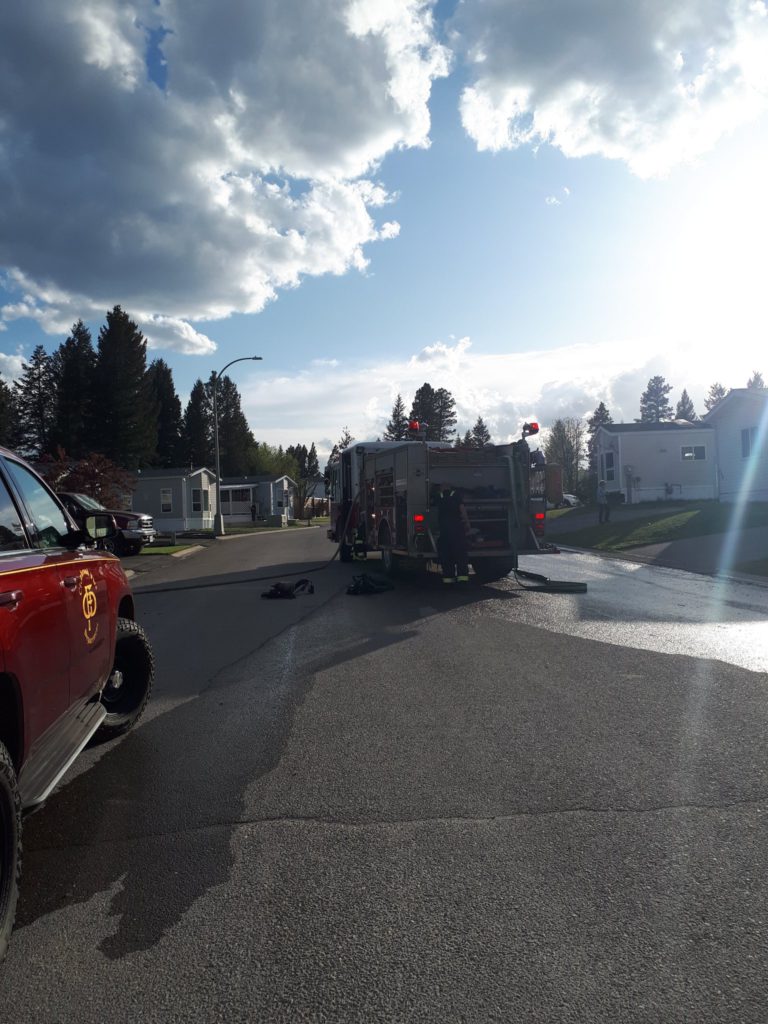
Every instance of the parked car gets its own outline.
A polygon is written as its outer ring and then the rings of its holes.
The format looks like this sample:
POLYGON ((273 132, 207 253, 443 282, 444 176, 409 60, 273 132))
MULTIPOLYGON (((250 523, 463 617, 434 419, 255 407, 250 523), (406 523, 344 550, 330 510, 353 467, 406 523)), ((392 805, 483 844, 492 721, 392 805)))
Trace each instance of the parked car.
POLYGON ((83 494, 60 491, 59 496, 68 511, 78 525, 95 512, 108 513, 114 517, 117 529, 116 534, 105 539, 100 546, 119 555, 137 555, 144 545, 153 543, 156 536, 152 517, 146 514, 107 509, 95 499, 83 494))
POLYGON ((0 448, 0 960, 6 953, 13 925, 21 875, 22 813, 43 803, 92 736, 115 737, 134 726, 149 700, 154 674, 153 654, 143 630, 135 621, 133 597, 118 558, 93 546, 97 541, 110 539, 116 529, 110 515, 95 511, 78 526, 39 475, 25 461, 0 448))
POLYGON ((580 500, 574 495, 564 493, 559 507, 577 507, 582 504, 580 500))

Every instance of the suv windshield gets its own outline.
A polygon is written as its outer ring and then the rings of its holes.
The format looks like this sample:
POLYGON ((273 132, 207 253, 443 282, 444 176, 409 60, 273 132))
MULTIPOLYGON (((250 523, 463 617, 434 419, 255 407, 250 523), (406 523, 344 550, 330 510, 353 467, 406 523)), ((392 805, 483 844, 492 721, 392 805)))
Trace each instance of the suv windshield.
POLYGON ((78 503, 82 506, 87 509, 95 511, 106 511, 104 506, 94 499, 86 495, 80 494, 76 494, 72 496, 78 501, 78 503))

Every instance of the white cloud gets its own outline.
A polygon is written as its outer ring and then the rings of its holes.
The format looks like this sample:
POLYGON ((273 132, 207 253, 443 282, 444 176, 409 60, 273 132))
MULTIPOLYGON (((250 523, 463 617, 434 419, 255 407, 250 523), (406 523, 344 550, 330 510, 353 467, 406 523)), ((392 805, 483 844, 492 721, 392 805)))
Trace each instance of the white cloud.
POLYGON ((0 376, 7 382, 14 380, 21 376, 22 372, 22 363, 24 358, 21 353, 11 355, 0 352, 0 376))
POLYGON ((470 67, 471 80, 461 96, 463 126, 481 150, 497 150, 547 141, 573 157, 594 154, 625 161, 640 176, 662 175, 676 164, 704 152, 733 127, 752 119, 768 108, 768 20, 765 3, 752 0, 648 0, 644 3, 623 3, 612 0, 539 0, 535 3, 511 3, 507 0, 470 0, 460 5, 452 24, 454 45, 462 51, 470 67))
POLYGON ((718 350, 642 338, 594 344, 580 344, 543 351, 494 354, 477 352, 467 337, 451 342, 436 342, 409 358, 378 364, 341 362, 337 365, 313 365, 311 370, 274 377, 264 368, 239 384, 244 409, 257 438, 275 445, 315 442, 323 460, 346 424, 357 440, 380 437, 399 391, 408 409, 416 389, 426 382, 450 390, 456 401, 459 429, 463 433, 482 415, 496 441, 518 437, 524 421, 535 419, 546 429, 560 416, 587 417, 604 400, 615 420, 632 422, 639 414, 639 399, 651 376, 661 373, 673 386, 671 401, 676 402, 685 386, 701 415, 708 387, 718 378, 727 386, 743 386, 760 357, 757 349, 745 351, 736 359, 718 350))
POLYGON ((339 274, 366 267, 365 247, 376 240, 395 238, 399 227, 391 220, 377 227, 370 213, 391 198, 370 176, 383 156, 395 148, 428 145, 430 88, 434 78, 448 72, 447 52, 434 41, 430 0, 262 0, 258 5, 222 0, 217 5, 147 0, 82 0, 77 5, 41 0, 33 5, 6 5, 0 18, 0 189, 0 262, 21 298, 0 316, 29 316, 50 332, 66 331, 76 317, 100 316, 117 302, 144 320, 150 342, 184 352, 210 352, 212 342, 182 323, 258 311, 282 288, 296 287, 304 275, 339 274), (165 93, 149 80, 145 62, 146 30, 161 26, 169 30, 162 43, 169 82, 165 93))
POLYGON ((545 198, 545 203, 550 206, 561 205, 561 201, 556 197, 552 195, 550 195, 545 198))

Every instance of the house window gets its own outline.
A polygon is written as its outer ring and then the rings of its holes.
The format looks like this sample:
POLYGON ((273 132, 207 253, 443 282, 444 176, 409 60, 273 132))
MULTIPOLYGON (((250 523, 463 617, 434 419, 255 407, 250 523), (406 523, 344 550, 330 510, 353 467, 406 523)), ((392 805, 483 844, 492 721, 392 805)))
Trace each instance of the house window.
POLYGON ((706 460, 706 447, 703 445, 696 445, 692 446, 681 446, 681 456, 683 461, 702 461, 706 460))
POLYGON ((756 449, 756 441, 757 427, 752 427, 741 430, 741 438, 742 458, 746 458, 755 453, 756 449))
POLYGON ((172 488, 160 488, 160 507, 161 513, 170 513, 173 511, 172 504, 172 488))
POLYGON ((604 462, 604 472, 603 477, 606 482, 614 481, 615 477, 614 452, 608 452, 603 456, 604 462))
POLYGON ((201 489, 199 488, 192 488, 192 512, 201 512, 202 508, 201 489))

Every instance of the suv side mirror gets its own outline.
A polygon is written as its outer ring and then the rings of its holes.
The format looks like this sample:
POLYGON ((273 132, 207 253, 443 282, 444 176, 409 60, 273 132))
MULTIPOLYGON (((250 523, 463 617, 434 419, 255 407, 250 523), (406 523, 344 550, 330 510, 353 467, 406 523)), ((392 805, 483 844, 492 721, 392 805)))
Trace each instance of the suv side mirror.
POLYGON ((117 528, 114 516, 102 513, 91 515, 85 518, 84 526, 85 532, 91 540, 96 541, 108 538, 113 537, 117 534, 117 528))

